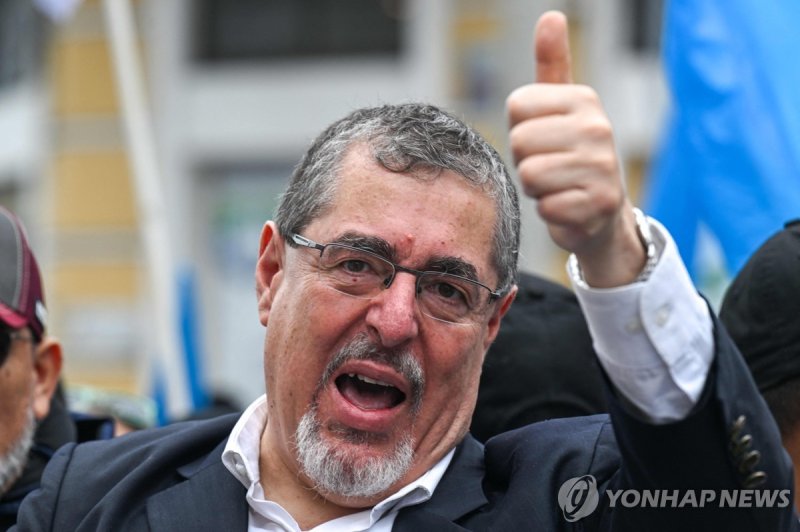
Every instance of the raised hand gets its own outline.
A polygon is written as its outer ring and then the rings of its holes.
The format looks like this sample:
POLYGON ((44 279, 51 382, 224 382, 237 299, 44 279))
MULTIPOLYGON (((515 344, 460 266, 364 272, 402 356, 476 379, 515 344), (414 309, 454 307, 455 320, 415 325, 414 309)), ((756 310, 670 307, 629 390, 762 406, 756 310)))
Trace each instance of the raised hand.
POLYGON ((631 206, 626 196, 610 123, 596 92, 588 86, 572 83, 570 52, 566 17, 561 13, 552 11, 541 15, 535 30, 535 49, 537 82, 517 89, 509 97, 507 102, 510 124, 510 144, 524 193, 537 200, 538 213, 547 224, 551 237, 558 246, 576 254, 587 283, 595 287, 619 286, 634 281, 645 263, 645 252, 637 235, 631 206))

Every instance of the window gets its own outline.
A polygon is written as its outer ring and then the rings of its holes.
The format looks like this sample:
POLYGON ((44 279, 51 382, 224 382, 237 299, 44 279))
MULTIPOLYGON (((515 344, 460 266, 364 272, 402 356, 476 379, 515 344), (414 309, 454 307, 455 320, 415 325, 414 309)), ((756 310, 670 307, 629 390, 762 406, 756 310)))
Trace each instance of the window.
POLYGON ((12 84, 33 74, 38 71, 43 63, 43 57, 45 26, 45 19, 33 6, 29 0, 1 0, 0 5, 0 87, 12 84))
POLYGON ((351 0, 334 2, 327 0, 196 0, 194 16, 194 55, 196 60, 209 63, 228 61, 255 61, 317 57, 381 55, 379 56, 397 56, 400 50, 402 21, 405 4, 404 0, 351 0))
POLYGON ((660 45, 664 4, 664 0, 626 0, 626 12, 631 14, 628 19, 628 40, 630 48, 637 53, 649 55, 658 55, 660 51, 660 45))

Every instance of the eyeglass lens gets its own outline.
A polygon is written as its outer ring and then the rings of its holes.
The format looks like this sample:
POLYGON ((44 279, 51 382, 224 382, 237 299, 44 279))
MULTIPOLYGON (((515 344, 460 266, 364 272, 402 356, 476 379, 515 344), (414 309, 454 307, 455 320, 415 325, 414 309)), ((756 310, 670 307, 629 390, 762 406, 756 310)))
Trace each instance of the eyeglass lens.
MULTIPOLYGON (((346 246, 335 244, 328 244, 321 253, 321 274, 327 284, 338 291, 351 296, 362 298, 373 298, 390 284, 396 274, 392 264, 378 255, 346 246)), ((488 292, 484 295, 482 287, 465 278, 445 273, 425 272, 417 275, 417 297, 421 310, 427 315, 439 320, 455 323, 466 323, 472 315, 481 308, 488 296, 488 292)))

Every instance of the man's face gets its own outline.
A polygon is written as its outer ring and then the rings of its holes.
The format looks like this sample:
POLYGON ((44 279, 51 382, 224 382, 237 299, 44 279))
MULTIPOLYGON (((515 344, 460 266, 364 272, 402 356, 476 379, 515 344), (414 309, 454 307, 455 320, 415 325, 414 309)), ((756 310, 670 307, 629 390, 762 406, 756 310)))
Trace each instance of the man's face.
MULTIPOLYGON (((467 431, 475 403, 483 357, 514 294, 492 304, 467 324, 444 323, 421 313, 416 297, 414 275, 398 271, 392 285, 371 299, 359 299, 334 290, 320 274, 319 251, 285 245, 268 226, 262 239, 263 252, 258 267, 261 321, 269 325, 265 342, 265 371, 268 401, 268 424, 262 440, 262 460, 279 460, 277 467, 321 491, 325 497, 339 504, 355 506, 374 502, 423 474, 461 440, 467 431), (315 475, 333 470, 332 480, 350 476, 349 489, 333 487, 315 475), (363 489, 364 483, 376 477, 384 478, 363 489)), ((386 258, 402 266, 425 271, 447 262, 461 262, 473 268, 478 281, 495 289, 499 278, 491 263, 496 209, 492 200, 451 171, 424 180, 390 172, 373 161, 364 147, 356 146, 346 155, 333 208, 304 228, 302 235, 320 243, 340 242, 345 238, 385 243, 386 258)))
POLYGON ((34 404, 34 393, 36 378, 32 348, 29 330, 18 331, 20 338, 11 340, 8 356, 0 367, 0 437, 0 496, 8 491, 23 470, 31 444, 35 427, 34 404))

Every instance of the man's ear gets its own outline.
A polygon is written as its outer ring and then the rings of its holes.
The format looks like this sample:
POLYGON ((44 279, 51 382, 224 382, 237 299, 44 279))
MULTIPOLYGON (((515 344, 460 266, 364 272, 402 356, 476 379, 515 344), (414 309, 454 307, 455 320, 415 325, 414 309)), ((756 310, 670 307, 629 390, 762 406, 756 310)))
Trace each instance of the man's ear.
POLYGON ((46 336, 36 345, 34 356, 34 366, 35 378, 33 407, 36 419, 40 420, 46 417, 49 412, 51 399, 55 391, 60 376, 62 365, 62 350, 58 339, 46 336))
POLYGON ((499 331, 500 324, 504 315, 507 313, 517 294, 518 290, 518 286, 514 285, 509 292, 498 303, 490 318, 488 325, 488 333, 484 347, 484 350, 487 350, 496 337, 499 331))
POLYGON ((284 274, 285 250, 285 242, 278 232, 275 222, 269 220, 263 227, 260 240, 259 255, 255 275, 259 315, 259 321, 266 327, 274 298, 284 274))

